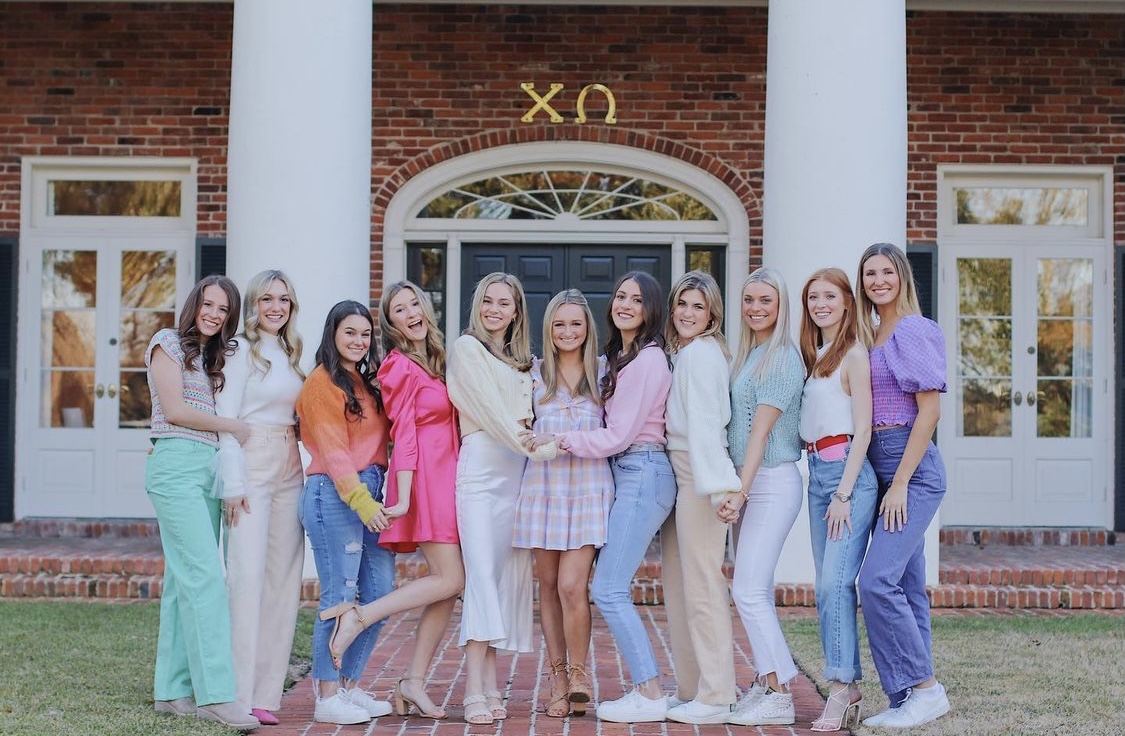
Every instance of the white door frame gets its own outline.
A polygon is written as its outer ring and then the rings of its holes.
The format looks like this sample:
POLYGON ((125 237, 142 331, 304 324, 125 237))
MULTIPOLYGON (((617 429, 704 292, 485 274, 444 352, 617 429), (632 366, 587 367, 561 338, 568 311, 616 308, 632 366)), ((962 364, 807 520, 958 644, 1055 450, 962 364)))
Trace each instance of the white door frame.
POLYGON ((188 158, 63 157, 29 157, 22 160, 20 263, 17 343, 18 367, 16 402, 17 411, 15 517, 38 516, 89 517, 151 517, 153 513, 143 486, 144 458, 150 446, 146 429, 117 429, 117 401, 105 397, 94 401, 93 428, 53 428, 40 426, 41 376, 40 366, 42 253, 51 250, 93 250, 98 252, 95 364, 94 381, 106 387, 119 381, 119 291, 118 253, 128 250, 167 250, 176 252, 176 313, 194 280, 197 185, 196 161, 188 158), (107 181, 179 181, 181 194, 179 217, 97 216, 60 216, 49 211, 51 180, 107 181))
MULTIPOLYGON (((938 168, 939 319, 946 336, 951 390, 942 397, 943 421, 939 423, 938 438, 949 471, 950 501, 943 510, 943 521, 956 525, 1022 525, 1113 526, 1113 416, 1114 376, 1113 316, 1112 167, 1053 166, 943 166, 938 168), (986 498, 959 497, 957 481, 959 450, 967 440, 957 437, 956 354, 958 305, 956 259, 963 256, 1014 258, 1017 299, 1024 303, 1012 305, 1018 331, 1018 310, 1023 309, 1025 322, 1034 321, 1036 292, 1032 268, 1040 257, 1081 257, 1094 259, 1093 343, 1095 352, 1092 437, 1084 453, 1089 460, 1091 488, 1084 498, 1074 500, 1084 508, 1068 507, 1064 498, 1048 498, 1035 484, 1048 474, 1051 459, 1058 460, 1067 440, 1035 439, 1035 426, 1025 423, 1024 443, 1018 430, 1012 439, 979 438, 976 455, 986 443, 992 449, 983 453, 980 460, 1000 473, 1009 463, 1015 490, 997 489, 995 499, 998 508, 1005 503, 1014 508, 1010 513, 988 512, 986 498), (956 225, 954 186, 994 187, 1084 187, 1090 191, 1086 225, 956 225), (1012 495, 1016 493, 1039 508, 1021 507, 1012 495)), ((1034 340, 1034 324, 1030 325, 1031 334, 1013 334, 1013 352, 1027 351, 1034 340)), ((1029 390, 1025 356, 1017 355, 1026 375, 1015 376, 1014 389, 1029 390)), ((1013 408, 1013 421, 1035 419, 1025 403, 1013 408)))

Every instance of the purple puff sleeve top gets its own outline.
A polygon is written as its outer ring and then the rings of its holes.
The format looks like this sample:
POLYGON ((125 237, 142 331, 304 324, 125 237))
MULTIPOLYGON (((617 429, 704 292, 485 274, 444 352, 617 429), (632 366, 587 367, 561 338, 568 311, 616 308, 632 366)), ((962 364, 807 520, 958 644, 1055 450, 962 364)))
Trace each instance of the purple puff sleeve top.
POLYGON ((919 315, 906 315, 900 320, 887 342, 870 350, 871 375, 873 406, 872 426, 886 426, 897 425, 912 426, 919 413, 915 394, 935 390, 943 393, 947 390, 945 377, 946 365, 944 336, 937 323, 919 315))

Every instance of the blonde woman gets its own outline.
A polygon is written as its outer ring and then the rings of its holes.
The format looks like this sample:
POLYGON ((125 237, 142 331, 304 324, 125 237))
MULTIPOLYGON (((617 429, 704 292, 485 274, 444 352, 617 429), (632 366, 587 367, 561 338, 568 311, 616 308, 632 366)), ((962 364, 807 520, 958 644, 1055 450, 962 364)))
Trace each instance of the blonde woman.
POLYGON ((673 367, 666 419, 668 449, 678 488, 675 509, 661 531, 665 593, 679 703, 668 710, 668 720, 694 724, 726 724, 737 698, 728 584, 723 569, 728 525, 714 513, 726 496, 742 487, 727 450, 727 427, 730 420, 729 358, 722 329, 723 311, 719 286, 709 274, 693 270, 678 279, 669 296, 669 317, 665 333, 673 367))
POLYGON ((801 449, 798 433, 799 408, 805 373, 801 357, 790 336, 788 291, 779 271, 761 267, 748 276, 742 288, 742 325, 738 354, 733 364, 731 392, 732 419, 728 431, 730 457, 739 470, 740 490, 727 494, 717 510, 720 518, 731 523, 743 516, 737 544, 732 595, 750 640, 758 680, 727 721, 739 725, 788 725, 796 720, 788 683, 798 672, 780 628, 774 603, 774 574, 784 543, 802 505, 803 483, 796 465, 801 449))
POLYGON ((294 326, 299 307, 291 281, 282 271, 266 270, 249 279, 244 299, 244 332, 236 338, 237 348, 226 365, 226 383, 216 396, 217 415, 241 420, 251 425, 251 436, 244 447, 230 434, 220 434, 224 516, 227 526, 226 562, 233 649, 239 704, 264 725, 275 725, 288 668, 300 594, 305 538, 297 510, 304 479, 295 428, 295 407, 305 376, 299 365, 303 343, 294 326))
MULTIPOLYGON (((609 463, 604 459, 562 455, 549 463, 527 463, 517 504, 513 547, 532 549, 539 584, 541 625, 552 670, 552 687, 545 713, 552 718, 585 714, 592 686, 586 668, 591 632, 591 621, 588 588, 595 551, 604 545, 614 489, 609 463)), ((535 420, 533 431, 543 435, 603 427, 602 400, 598 389, 599 369, 596 328, 586 299, 579 290, 569 289, 556 294, 546 307, 543 329, 544 357, 533 364, 532 373, 535 420)))
POLYGON ((519 279, 497 271, 481 278, 474 291, 467 332, 456 340, 451 351, 447 381, 450 397, 459 412, 462 443, 457 465, 456 508, 466 574, 460 640, 466 656, 465 721, 483 726, 508 716, 496 675, 496 650, 527 652, 532 651, 532 591, 531 556, 528 550, 512 548, 514 512, 527 457, 553 459, 557 450, 553 442, 531 452, 522 445, 519 433, 529 428, 533 417, 526 299, 519 279))

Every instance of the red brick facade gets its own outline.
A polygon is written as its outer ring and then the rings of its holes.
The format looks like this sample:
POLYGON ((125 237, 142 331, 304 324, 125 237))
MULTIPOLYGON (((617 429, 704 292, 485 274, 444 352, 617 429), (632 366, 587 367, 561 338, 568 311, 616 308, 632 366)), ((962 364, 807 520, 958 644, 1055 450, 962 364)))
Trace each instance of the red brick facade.
MULTIPOLYGON (((380 243, 386 204, 404 181, 433 163, 493 146, 524 141, 599 140, 659 151, 706 169, 728 184, 746 205, 750 220, 752 259, 760 259, 762 169, 765 115, 766 9, 377 5, 374 32, 372 242, 380 243), (618 125, 605 125, 602 98, 590 97, 588 124, 573 123, 574 106, 580 88, 595 81, 609 86, 618 100, 618 125), (531 80, 542 94, 553 81, 566 87, 552 102, 568 121, 551 125, 542 111, 530 125, 518 120, 534 104, 518 85, 531 80)), ((232 6, 225 4, 160 4, 0 3, 0 236, 19 234, 20 159, 27 155, 190 156, 199 160, 199 235, 215 237, 225 234, 225 172, 232 6)), ((1115 242, 1125 242, 1125 40, 1121 16, 1028 15, 913 12, 907 17, 909 126, 908 236, 911 243, 935 242, 936 165, 947 163, 1114 165, 1115 242)), ((372 286, 381 280, 381 254, 376 246, 372 255, 372 286)))

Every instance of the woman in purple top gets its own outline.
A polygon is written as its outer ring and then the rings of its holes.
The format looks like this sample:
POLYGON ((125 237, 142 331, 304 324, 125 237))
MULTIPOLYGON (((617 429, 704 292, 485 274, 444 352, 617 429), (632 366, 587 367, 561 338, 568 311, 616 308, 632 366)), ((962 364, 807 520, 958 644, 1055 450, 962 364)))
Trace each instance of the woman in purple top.
MULTIPOLYGON (((592 582, 592 598, 605 619, 632 677, 634 688, 618 700, 602 702, 596 710, 598 719, 616 722, 649 722, 666 720, 667 700, 660 688, 654 651, 632 601, 631 582, 652 540, 673 508, 677 491, 672 467, 665 451, 665 407, 673 378, 664 350, 663 296, 658 283, 650 274, 633 271, 618 279, 608 311, 609 335, 605 352, 608 367, 601 383, 606 427, 582 432, 568 432, 555 437, 559 448, 576 456, 594 458, 612 457, 612 470, 615 487, 605 544, 601 549, 592 582)), ((528 431, 527 442, 536 441, 528 431)))
POLYGON ((937 448, 930 442, 940 416, 939 393, 946 391, 944 338, 938 324, 921 316, 910 265, 902 251, 889 243, 870 245, 861 258, 857 280, 863 286, 858 295, 859 335, 870 352, 874 431, 867 454, 878 479, 880 499, 871 543, 859 577, 859 592, 873 658, 891 707, 865 721, 866 725, 905 729, 929 722, 949 712, 949 704, 944 688, 934 677, 923 537, 939 506, 947 488, 945 467, 937 448))

